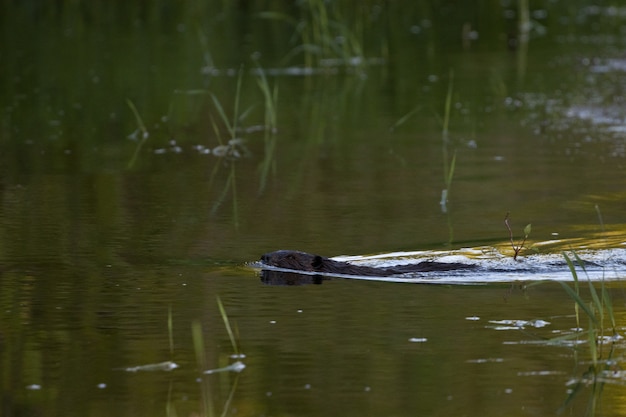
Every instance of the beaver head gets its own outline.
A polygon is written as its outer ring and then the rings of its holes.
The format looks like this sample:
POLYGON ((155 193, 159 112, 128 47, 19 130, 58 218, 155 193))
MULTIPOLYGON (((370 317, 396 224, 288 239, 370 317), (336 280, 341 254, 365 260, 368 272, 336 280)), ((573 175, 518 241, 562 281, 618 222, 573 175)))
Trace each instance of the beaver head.
POLYGON ((261 256, 261 261, 267 265, 282 268, 296 270, 309 271, 313 272, 323 270, 324 258, 318 255, 298 251, 286 250, 278 250, 278 251, 267 253, 261 256))

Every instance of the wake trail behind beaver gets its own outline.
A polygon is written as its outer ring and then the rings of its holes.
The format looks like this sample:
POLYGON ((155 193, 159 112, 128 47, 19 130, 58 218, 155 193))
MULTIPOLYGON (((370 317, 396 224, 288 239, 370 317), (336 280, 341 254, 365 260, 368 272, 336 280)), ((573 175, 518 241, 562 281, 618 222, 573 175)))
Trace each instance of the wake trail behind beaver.
MULTIPOLYGON (((392 282, 440 284, 481 284, 523 281, 573 281, 573 276, 562 253, 535 254, 522 256, 515 260, 509 255, 502 254, 496 247, 465 248, 449 251, 425 251, 397 252, 365 256, 339 256, 331 258, 323 258, 343 264, 366 268, 367 274, 350 273, 346 274, 339 271, 317 271, 312 268, 308 270, 283 268, 262 263, 251 265, 262 269, 297 273, 307 275, 318 275, 353 279, 392 282), (436 265, 450 265, 450 268, 439 268, 433 271, 427 268, 423 271, 406 269, 406 273, 401 272, 407 267, 418 265, 427 265, 431 262, 436 265), (378 275, 370 273, 372 269, 383 271, 397 271, 402 273, 385 273, 378 275)), ((572 251, 567 254, 574 263, 578 279, 596 281, 612 281, 626 279, 626 248, 595 250, 577 250, 575 255, 584 261, 583 266, 579 265, 572 251)))

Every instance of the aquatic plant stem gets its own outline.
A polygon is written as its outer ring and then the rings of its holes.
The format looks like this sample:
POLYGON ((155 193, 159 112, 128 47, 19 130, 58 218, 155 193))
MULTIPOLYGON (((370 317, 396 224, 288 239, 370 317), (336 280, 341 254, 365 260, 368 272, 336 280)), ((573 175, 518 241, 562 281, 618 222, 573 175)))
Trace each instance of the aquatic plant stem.
POLYGON ((453 89, 454 71, 451 69, 449 73, 449 79, 447 92, 446 96, 446 100, 444 106, 444 115, 442 131, 443 141, 447 144, 449 128, 449 124, 451 108, 451 105, 453 89))
POLYGON ((531 224, 526 225, 524 229, 524 237, 521 243, 516 246, 513 240, 513 235, 512 230, 509 223, 509 219, 510 211, 505 216, 504 222, 509 232, 511 245, 514 251, 514 255, 513 259, 516 260, 528 237, 531 232, 531 224))
POLYGON ((442 130, 442 145, 443 167, 444 184, 445 188, 442 190, 440 204, 443 213, 447 213, 447 204, 450 194, 451 183, 453 178, 456 160, 456 150, 453 154, 451 162, 448 161, 450 160, 448 151, 449 139, 448 135, 451 107, 453 87, 454 71, 450 69, 448 88, 444 108, 444 114, 442 130))
POLYGON ((452 101, 454 78, 454 71, 450 68, 448 87, 444 107, 444 116, 442 126, 442 149, 444 185, 441 194, 440 205, 442 213, 446 214, 448 230, 448 245, 451 245, 453 241, 453 226, 451 217, 448 211, 447 204, 449 200, 452 181, 454 174, 456 162, 456 150, 454 151, 450 160, 448 148, 449 144, 449 127, 452 101))

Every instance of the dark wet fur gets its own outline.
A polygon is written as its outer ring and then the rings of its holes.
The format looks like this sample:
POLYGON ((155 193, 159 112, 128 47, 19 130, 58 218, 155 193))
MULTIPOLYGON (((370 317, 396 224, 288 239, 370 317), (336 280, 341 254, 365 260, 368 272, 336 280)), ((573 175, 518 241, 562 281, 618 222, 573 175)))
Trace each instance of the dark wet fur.
POLYGON ((412 264, 395 266, 383 268, 356 265, 351 263, 339 261, 317 255, 304 252, 287 250, 281 250, 265 254, 261 257, 261 261, 267 265, 292 270, 333 274, 338 274, 368 276, 387 276, 418 272, 452 271, 455 270, 472 269, 476 266, 460 263, 447 263, 428 261, 412 264))

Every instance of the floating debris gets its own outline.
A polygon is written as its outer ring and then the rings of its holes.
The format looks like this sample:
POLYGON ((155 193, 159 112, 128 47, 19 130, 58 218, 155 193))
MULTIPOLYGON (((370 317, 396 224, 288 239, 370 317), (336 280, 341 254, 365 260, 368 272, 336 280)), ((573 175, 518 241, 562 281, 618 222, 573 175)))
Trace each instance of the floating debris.
POLYGON ((132 367, 123 368, 121 369, 128 372, 151 371, 170 371, 179 367, 176 363, 169 361, 159 363, 143 365, 132 367))
POLYGON ((518 372, 517 375, 520 376, 544 376, 561 375, 565 375, 565 372, 560 371, 546 370, 541 370, 539 371, 532 371, 518 372))
POLYGON ((532 327, 539 328, 544 327, 552 323, 539 319, 535 320, 490 320, 489 323, 495 324, 498 326, 486 326, 498 330, 518 330, 523 329, 527 327, 532 327))
POLYGON ((236 159, 241 158, 245 156, 249 156, 250 152, 245 145, 245 141, 240 138, 234 138, 229 140, 227 145, 219 145, 212 150, 213 155, 217 157, 225 157, 231 159, 236 159))
POLYGON ((246 355, 243 353, 235 353, 230 355, 230 358, 235 359, 242 359, 246 358, 246 355))
POLYGON ((212 374, 222 372, 230 372, 230 371, 239 373, 245 369, 246 365, 242 362, 241 361, 237 361, 228 366, 220 368, 215 369, 207 370, 202 373, 207 374, 212 374))
POLYGON ((504 358, 481 358, 477 359, 472 359, 465 361, 468 363, 475 363, 479 364, 486 363, 499 363, 504 362, 504 358))

